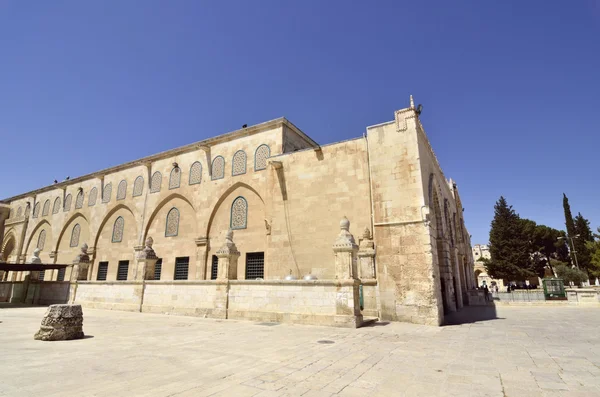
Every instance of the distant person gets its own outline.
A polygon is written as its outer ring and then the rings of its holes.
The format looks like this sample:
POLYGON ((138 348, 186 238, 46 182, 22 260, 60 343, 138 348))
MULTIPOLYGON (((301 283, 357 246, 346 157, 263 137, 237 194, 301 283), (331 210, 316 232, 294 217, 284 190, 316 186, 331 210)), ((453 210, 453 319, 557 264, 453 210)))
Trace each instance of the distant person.
POLYGON ((483 284, 482 287, 484 291, 485 301, 488 302, 489 302, 489 292, 488 288, 486 284, 483 284))
POLYGON ((495 289, 496 295, 499 291, 499 288, 497 284, 495 287, 495 289))

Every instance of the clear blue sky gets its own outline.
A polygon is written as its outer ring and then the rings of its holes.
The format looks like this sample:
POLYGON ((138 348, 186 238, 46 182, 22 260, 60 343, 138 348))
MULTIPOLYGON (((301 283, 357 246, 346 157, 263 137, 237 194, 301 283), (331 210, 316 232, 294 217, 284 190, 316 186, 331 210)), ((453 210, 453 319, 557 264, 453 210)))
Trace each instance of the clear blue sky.
POLYGON ((594 230, 600 223, 598 153, 600 146, 600 3, 596 1, 392 1, 388 2, 312 1, 76 1, 30 2, 0 0, 0 199, 45 186, 68 175, 75 177, 256 123, 285 116, 321 144, 360 136, 367 126, 393 119, 393 111, 407 106, 410 93, 425 107, 421 118, 446 175, 457 180, 465 208, 465 218, 474 243, 487 243, 494 202, 503 194, 521 215, 556 228, 564 228, 562 193, 567 192, 575 215, 578 211, 591 220, 594 230))

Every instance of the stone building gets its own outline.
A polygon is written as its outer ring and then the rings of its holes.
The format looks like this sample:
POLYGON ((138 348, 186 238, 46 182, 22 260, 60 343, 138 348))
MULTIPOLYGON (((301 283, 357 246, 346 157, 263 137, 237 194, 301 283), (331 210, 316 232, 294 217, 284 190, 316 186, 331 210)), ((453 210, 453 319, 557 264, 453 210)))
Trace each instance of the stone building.
MULTIPOLYGON (((410 107, 395 112, 394 120, 367 128, 361 137, 321 146, 283 117, 32 191, 2 201, 0 205, 0 256, 9 263, 26 263, 37 248, 43 264, 74 264, 66 269, 42 272, 43 281, 71 281, 71 300, 93 307, 315 323, 334 324, 340 319, 340 291, 348 291, 344 314, 360 320, 361 316, 436 325, 442 323, 445 314, 459 309, 468 302, 468 291, 476 287, 472 252, 457 185, 445 178, 421 124, 411 96, 410 107), (142 293, 143 303, 128 302, 142 293), (222 303, 219 293, 228 295, 222 303)), ((19 283, 24 279, 26 272, 12 272, 4 276, 5 282, 19 283)))

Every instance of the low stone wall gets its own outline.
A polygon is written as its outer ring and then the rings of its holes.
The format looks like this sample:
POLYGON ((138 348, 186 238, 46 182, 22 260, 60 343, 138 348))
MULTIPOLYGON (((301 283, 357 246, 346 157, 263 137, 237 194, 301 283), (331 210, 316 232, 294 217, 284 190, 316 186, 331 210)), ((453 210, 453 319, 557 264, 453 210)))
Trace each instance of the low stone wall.
POLYGON ((363 308, 362 312, 364 317, 375 317, 379 318, 378 301, 379 297, 378 296, 377 279, 370 279, 368 280, 361 280, 362 287, 363 291, 363 308))
POLYGON ((53 282, 43 282, 34 284, 30 284, 30 288, 34 286, 37 289, 34 300, 35 304, 45 305, 58 304, 63 304, 68 302, 69 298, 70 282, 51 281, 53 282))
POLYGON ((92 281, 80 281, 74 284, 73 292, 71 298, 71 303, 81 304, 84 307, 114 310, 139 311, 142 304, 143 288, 143 283, 140 281, 113 281, 115 282, 105 281, 100 282, 92 281))
POLYGON ((0 282, 0 302, 10 302, 11 297, 13 292, 13 289, 16 284, 20 284, 21 283, 11 282, 0 282))
POLYGON ((172 282, 162 281, 145 281, 142 309, 143 312, 186 315, 221 318, 221 312, 217 312, 216 308, 217 290, 217 283, 214 281, 176 281, 172 282))
POLYGON ((573 288, 571 289, 566 289, 568 299, 569 303, 575 303, 583 305, 600 305, 600 290, 595 288, 573 288))

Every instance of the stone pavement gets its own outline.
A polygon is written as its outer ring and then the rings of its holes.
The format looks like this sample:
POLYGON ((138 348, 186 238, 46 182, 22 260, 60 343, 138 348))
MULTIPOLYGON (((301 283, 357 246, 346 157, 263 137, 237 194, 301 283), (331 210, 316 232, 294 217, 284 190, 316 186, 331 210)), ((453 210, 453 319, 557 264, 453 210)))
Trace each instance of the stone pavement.
POLYGON ((46 310, 41 307, 14 307, 0 305, 0 396, 7 396, 236 396, 499 396, 600 396, 600 309, 577 307, 499 307, 471 308, 451 320, 459 325, 434 327, 400 323, 383 324, 354 330, 323 327, 248 322, 84 309, 84 340, 45 342, 32 339, 46 310))

